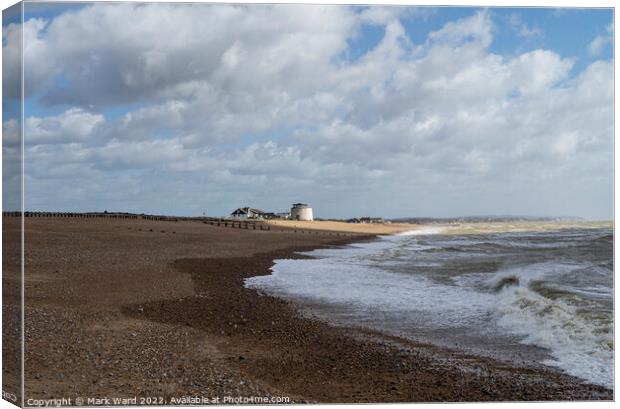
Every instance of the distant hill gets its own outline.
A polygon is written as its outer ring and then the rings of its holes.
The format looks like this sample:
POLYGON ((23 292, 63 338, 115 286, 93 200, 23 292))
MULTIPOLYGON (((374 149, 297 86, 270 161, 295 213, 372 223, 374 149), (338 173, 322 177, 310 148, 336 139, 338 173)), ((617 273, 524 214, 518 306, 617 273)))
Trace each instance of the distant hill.
POLYGON ((391 222, 398 223, 431 224, 458 223, 477 223, 500 222, 510 222, 527 221, 531 222, 542 221, 574 221, 585 220, 581 218, 569 216, 555 217, 543 217, 521 216, 465 216, 461 217, 436 218, 430 217, 410 217, 390 219, 391 222))

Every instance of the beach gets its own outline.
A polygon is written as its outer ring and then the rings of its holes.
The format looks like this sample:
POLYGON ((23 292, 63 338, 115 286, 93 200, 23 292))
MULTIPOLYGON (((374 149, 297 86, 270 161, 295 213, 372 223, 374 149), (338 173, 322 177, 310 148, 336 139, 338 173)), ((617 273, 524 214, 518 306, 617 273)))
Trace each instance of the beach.
MULTIPOLYGON (((246 278, 268 275, 275 259, 303 258, 298 252, 371 240, 377 235, 401 232, 413 226, 365 225, 353 225, 348 231, 343 225, 284 226, 272 223, 270 230, 239 229, 210 225, 197 221, 159 221, 108 219, 27 218, 25 222, 26 270, 26 346, 26 399, 74 398, 162 398, 167 404, 187 397, 274 397, 273 403, 288 397, 291 402, 396 402, 567 400, 613 399, 613 392, 552 369, 514 364, 445 347, 421 343, 367 329, 332 325, 314 316, 311 309, 244 286, 246 278)), ((5 249, 14 248, 16 242, 5 239, 19 230, 19 218, 4 217, 5 249)))
POLYGON ((405 223, 350 223, 334 221, 307 221, 285 220, 269 220, 266 223, 274 228, 281 228, 315 231, 343 232, 365 234, 396 234, 407 231, 412 229, 412 225, 405 223))

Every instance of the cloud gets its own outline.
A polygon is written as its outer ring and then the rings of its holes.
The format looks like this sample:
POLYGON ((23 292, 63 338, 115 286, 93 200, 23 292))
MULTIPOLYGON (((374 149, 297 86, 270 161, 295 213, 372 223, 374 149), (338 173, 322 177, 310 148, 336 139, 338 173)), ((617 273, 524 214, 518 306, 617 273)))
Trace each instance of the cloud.
POLYGON ((487 11, 480 11, 469 17, 460 19, 456 21, 447 23, 439 30, 432 32, 428 35, 429 40, 450 45, 458 45, 472 41, 485 47, 491 44, 493 37, 492 32, 494 28, 491 20, 490 15, 487 11))
POLYGON ((18 120, 13 118, 5 121, 2 125, 2 132, 3 138, 2 140, 3 146, 15 147, 21 145, 21 131, 20 126, 18 120))
MULTIPOLYGON (((47 84, 60 74, 67 82, 66 86, 49 90, 42 99, 49 104, 62 104, 100 106, 118 103, 130 103, 172 92, 176 88, 195 81, 221 84, 222 89, 235 103, 249 109, 284 88, 301 92, 312 87, 311 81, 317 73, 328 68, 329 59, 343 50, 346 45, 346 36, 356 21, 351 9, 340 7, 283 6, 271 7, 222 6, 159 4, 144 5, 128 3, 124 4, 97 4, 59 15, 46 26, 31 19, 27 25, 32 36, 27 38, 26 63, 28 67, 46 67, 26 73, 28 83, 47 84), (291 73, 304 74, 310 81, 287 81, 291 73), (275 77, 282 78, 280 82, 272 82, 275 77)), ((32 93, 41 88, 33 86, 32 93)))
POLYGON ((613 28, 613 22, 611 22, 605 26, 605 34, 596 36, 588 45, 588 53, 592 56, 599 56, 608 45, 612 44, 613 28))
POLYGON ((521 15, 517 13, 512 13, 508 18, 508 22, 511 29, 520 37, 528 39, 531 38, 541 36, 545 33, 538 27, 531 27, 523 21, 521 15))
POLYGON ((525 94, 543 91, 556 84, 561 80, 567 78, 569 72, 573 65, 573 61, 569 59, 563 59, 556 53, 546 50, 536 50, 531 52, 525 53, 514 59, 510 64, 510 78, 517 81, 519 92, 525 94))
MULTIPOLYGON (((355 8, 323 6, 231 6, 98 4, 63 14, 50 21, 33 21, 27 29, 36 35, 28 37, 38 52, 29 54, 29 66, 47 55, 50 69, 28 72, 40 101, 53 107, 72 107, 56 115, 27 116, 26 125, 28 180, 32 187, 29 204, 62 208, 87 208, 104 203, 119 209, 202 214, 204 207, 219 214, 244 203, 275 209, 294 200, 316 201, 323 215, 341 217, 375 210, 388 217, 415 214, 516 213, 538 209, 538 214, 582 212, 606 215, 609 204, 588 204, 584 185, 606 198, 611 181, 613 120, 612 63, 598 60, 577 76, 570 77, 574 61, 546 48, 505 56, 490 51, 496 29, 491 13, 483 11, 449 22, 416 43, 406 33, 400 8, 355 8), (341 58, 365 24, 384 27, 384 38, 353 62, 341 58), (103 117, 104 108, 139 104, 115 119, 103 117), (396 198, 386 205, 384 197, 396 198)), ((515 24, 522 34, 531 29, 519 17, 515 24)), ((16 124, 9 120, 2 124, 9 138, 16 124)), ((6 40, 15 28, 6 28, 6 40)))
POLYGON ((24 136, 25 143, 30 145, 68 143, 86 140, 94 134, 96 128, 104 122, 103 115, 88 112, 80 108, 72 108, 59 115, 41 118, 33 116, 26 118, 24 136))
POLYGON ((600 55, 606 46, 611 43, 612 38, 608 35, 599 35, 590 42, 588 46, 588 51, 590 55, 595 56, 600 55))

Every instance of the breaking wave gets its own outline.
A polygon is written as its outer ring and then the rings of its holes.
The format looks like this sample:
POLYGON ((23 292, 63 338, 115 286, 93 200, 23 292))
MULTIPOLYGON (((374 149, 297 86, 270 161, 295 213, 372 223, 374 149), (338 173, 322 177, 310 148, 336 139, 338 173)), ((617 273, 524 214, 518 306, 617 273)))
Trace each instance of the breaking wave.
POLYGON ((609 228, 560 230, 556 231, 457 235, 444 234, 441 226, 417 230, 398 236, 386 236, 375 242, 361 243, 343 248, 318 250, 306 253, 314 258, 294 260, 277 260, 270 276, 252 277, 245 282, 247 286, 261 289, 274 295, 330 306, 329 313, 346 321, 391 333, 472 350, 478 353, 493 352, 492 356, 510 356, 512 350, 521 360, 524 346, 537 350, 524 357, 534 362, 555 366, 570 374, 593 383, 613 388, 613 233, 609 228))
MULTIPOLYGON (((545 265, 540 266, 534 265, 530 269, 538 270, 538 274, 501 273, 497 276, 493 288, 499 293, 493 309, 499 326, 509 332, 523 337, 520 342, 548 349, 552 357, 542 363, 559 367, 569 373, 594 383, 613 388, 613 323, 610 312, 605 313, 605 306, 568 289, 562 289, 551 280, 545 280, 545 265)), ((608 291, 608 289, 592 288, 593 292, 608 291)))

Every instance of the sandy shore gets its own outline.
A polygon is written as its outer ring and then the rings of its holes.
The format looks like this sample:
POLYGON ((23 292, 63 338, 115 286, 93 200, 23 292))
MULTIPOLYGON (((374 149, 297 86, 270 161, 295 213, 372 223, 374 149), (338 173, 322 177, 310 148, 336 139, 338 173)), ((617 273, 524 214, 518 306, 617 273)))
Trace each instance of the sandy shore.
MULTIPOLYGON (((243 288, 243 278, 268 273, 274 258, 298 257, 296 251, 371 238, 367 236, 343 237, 319 231, 315 234, 295 233, 295 229, 241 230, 190 222, 43 218, 26 220, 26 398, 93 397, 160 397, 170 404, 170 399, 191 396, 219 397, 286 396, 297 402, 368 402, 584 399, 613 399, 612 392, 554 371, 507 365, 500 362, 352 328, 333 327, 298 312, 296 305, 243 288)), ((18 231, 17 219, 4 218, 4 228, 7 233, 18 231)), ((5 249, 15 245, 5 239, 5 249)), ((4 267, 11 268, 11 258, 4 267)))
POLYGON ((415 229, 420 227, 415 225, 406 223, 350 223, 331 221, 313 221, 275 220, 270 220, 265 222, 272 226, 280 228, 295 229, 341 232, 346 232, 368 234, 393 234, 407 231, 415 229))

